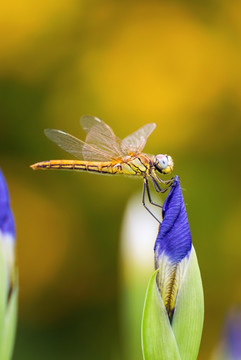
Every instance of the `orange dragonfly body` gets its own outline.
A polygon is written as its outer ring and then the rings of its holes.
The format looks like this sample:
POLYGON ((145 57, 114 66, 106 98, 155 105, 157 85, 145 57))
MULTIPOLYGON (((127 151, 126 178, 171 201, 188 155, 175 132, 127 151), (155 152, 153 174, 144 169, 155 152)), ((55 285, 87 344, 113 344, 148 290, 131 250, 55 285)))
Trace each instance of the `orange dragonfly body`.
POLYGON ((145 192, 147 192, 150 203, 157 205, 152 202, 148 183, 148 179, 150 178, 157 192, 165 192, 168 188, 161 188, 160 184, 171 185, 172 181, 165 181, 159 178, 157 172, 164 174, 169 174, 173 169, 173 159, 168 155, 149 155, 142 153, 144 147, 149 136, 156 127, 154 123, 147 124, 122 140, 116 137, 112 129, 106 124, 98 118, 90 116, 83 116, 81 119, 81 125, 87 134, 85 142, 71 135, 60 130, 50 129, 45 130, 46 136, 60 147, 71 154, 78 158, 78 160, 56 160, 44 161, 36 163, 30 166, 35 170, 40 169, 56 169, 88 171, 104 174, 122 174, 142 177, 144 180, 143 204, 151 214, 155 217, 145 205, 145 192))

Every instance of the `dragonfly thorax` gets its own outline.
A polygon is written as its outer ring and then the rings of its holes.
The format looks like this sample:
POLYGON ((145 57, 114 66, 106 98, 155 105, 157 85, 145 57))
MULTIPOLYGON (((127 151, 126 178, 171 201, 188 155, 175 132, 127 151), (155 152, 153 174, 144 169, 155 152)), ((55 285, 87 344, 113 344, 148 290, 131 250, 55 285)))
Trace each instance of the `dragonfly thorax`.
POLYGON ((174 164, 172 159, 171 156, 164 154, 166 155, 159 154, 158 156, 157 154, 154 161, 155 169, 164 174, 168 174, 172 172, 174 164))

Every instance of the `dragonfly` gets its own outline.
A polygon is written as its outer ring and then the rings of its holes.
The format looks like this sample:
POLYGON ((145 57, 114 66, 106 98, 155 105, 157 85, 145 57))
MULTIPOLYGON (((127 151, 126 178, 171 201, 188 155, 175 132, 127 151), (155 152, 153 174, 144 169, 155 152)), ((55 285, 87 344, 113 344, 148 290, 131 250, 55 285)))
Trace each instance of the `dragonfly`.
POLYGON ((82 116, 81 121, 81 125, 87 135, 85 141, 83 141, 61 130, 53 129, 45 129, 45 134, 51 141, 55 142, 58 146, 78 159, 79 160, 53 160, 37 162, 30 167, 35 170, 40 169, 44 170, 49 169, 56 169, 85 171, 103 174, 121 174, 134 176, 143 178, 143 188, 142 203, 149 213, 159 222, 157 218, 147 206, 145 202, 145 195, 147 194, 150 204, 161 207, 161 205, 157 204, 152 201, 149 185, 149 179, 153 184, 155 191, 159 193, 163 193, 169 189, 173 182, 173 179, 169 180, 163 180, 157 174, 169 174, 172 172, 174 163, 172 157, 166 154, 149 155, 142 152, 148 138, 156 127, 156 123, 150 123, 145 125, 122 140, 116 136, 110 126, 98 118, 93 116, 82 116))

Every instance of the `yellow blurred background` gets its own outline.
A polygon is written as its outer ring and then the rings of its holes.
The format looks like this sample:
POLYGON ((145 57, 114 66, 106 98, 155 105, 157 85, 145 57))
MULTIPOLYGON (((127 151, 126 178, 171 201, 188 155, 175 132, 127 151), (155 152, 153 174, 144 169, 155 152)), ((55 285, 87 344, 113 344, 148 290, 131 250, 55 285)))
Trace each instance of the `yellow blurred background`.
POLYGON ((1 4, 0 19, 0 112, 1 120, 0 143, 1 167, 8 182, 17 229, 17 249, 20 278, 20 292, 19 321, 14 360, 43 359, 125 359, 119 315, 121 287, 119 244, 122 221, 126 204, 131 194, 141 190, 143 182, 129 178, 101 176, 72 172, 33 172, 28 166, 37 161, 69 157, 43 135, 43 128, 61 129, 83 139, 84 133, 79 124, 79 117, 84 114, 96 115, 109 124, 121 139, 147 122, 157 122, 157 128, 149 139, 145 151, 149 153, 167 153, 173 156, 175 163, 175 172, 181 179, 193 240, 200 264, 205 294, 205 324, 199 359, 209 359, 218 339, 222 321, 228 307, 241 300, 241 245, 240 238, 241 192, 240 188, 241 116, 241 4, 239 0, 203 1, 178 0, 168 1, 72 0, 46 1, 10 1, 1 4))

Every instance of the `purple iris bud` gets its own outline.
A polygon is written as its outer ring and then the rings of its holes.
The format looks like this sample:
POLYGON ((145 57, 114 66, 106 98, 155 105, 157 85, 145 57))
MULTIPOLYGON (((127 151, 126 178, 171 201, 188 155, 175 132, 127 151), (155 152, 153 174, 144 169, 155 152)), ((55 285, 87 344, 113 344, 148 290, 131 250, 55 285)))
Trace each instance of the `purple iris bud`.
POLYGON ((188 255, 191 249, 192 244, 191 235, 189 227, 188 220, 183 197, 178 176, 175 176, 174 182, 170 191, 163 205, 162 213, 163 215, 163 220, 158 233, 154 249, 156 262, 158 263, 158 258, 164 253, 169 259, 173 264, 180 262, 184 257, 188 255))
POLYGON ((172 187, 163 205, 162 213, 163 219, 162 224, 160 225, 154 249, 155 257, 155 268, 159 270, 157 277, 157 284, 164 303, 166 307, 168 315, 171 321, 175 308, 175 303, 179 288, 180 283, 192 248, 192 243, 190 230, 186 210, 178 176, 175 176, 172 187))
POLYGON ((0 172, 0 230, 2 233, 2 235, 7 235, 7 234, 11 236, 14 241, 15 238, 15 226, 13 217, 12 212, 10 206, 9 196, 6 182, 3 175, 1 171, 0 172))

